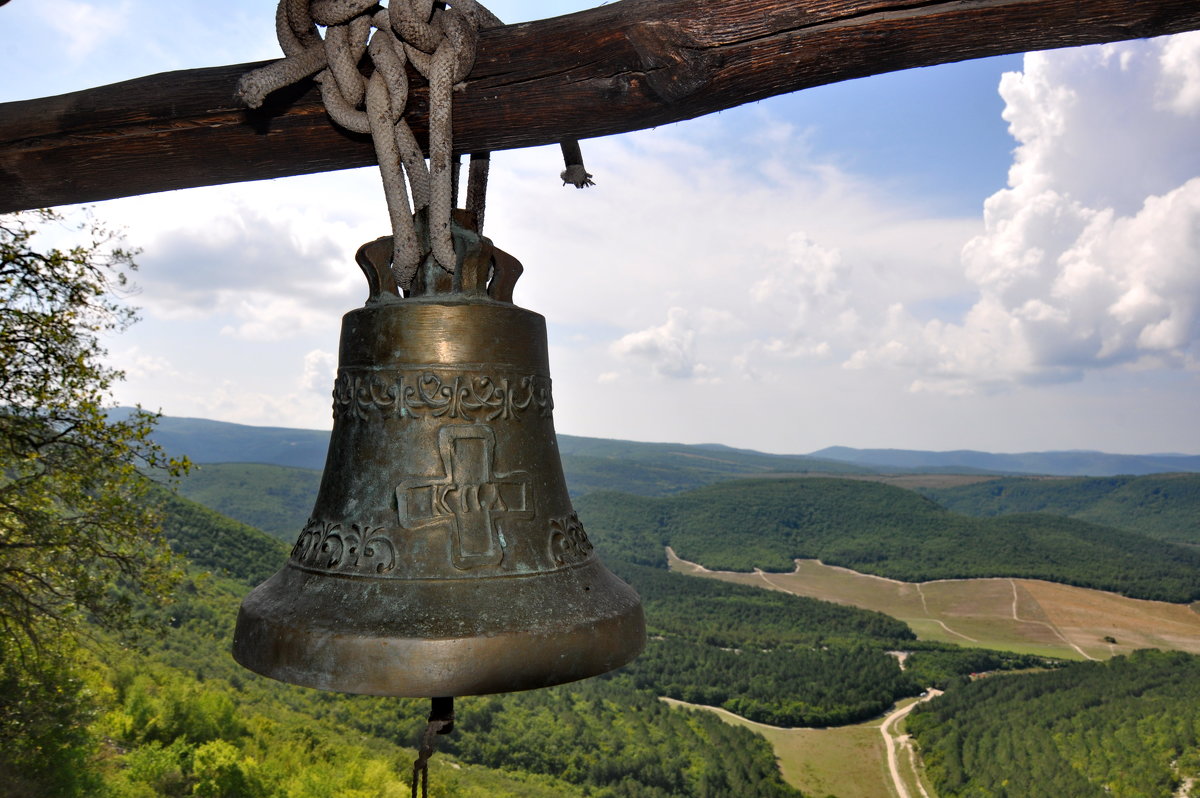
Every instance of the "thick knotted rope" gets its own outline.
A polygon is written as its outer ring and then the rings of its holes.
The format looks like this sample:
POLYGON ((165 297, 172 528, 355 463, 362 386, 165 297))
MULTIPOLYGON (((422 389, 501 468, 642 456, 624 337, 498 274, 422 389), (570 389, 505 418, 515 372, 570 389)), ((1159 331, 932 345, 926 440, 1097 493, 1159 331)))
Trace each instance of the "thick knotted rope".
MULTIPOLYGON (((270 92, 314 74, 327 111, 335 122, 348 130, 372 135, 393 230, 394 248, 392 265, 399 285, 408 290, 425 255, 412 214, 426 211, 430 250, 440 267, 453 273, 456 262, 450 224, 454 196, 451 129, 451 100, 454 87, 466 78, 474 63, 478 31, 503 24, 476 0, 453 0, 449 4, 432 0, 392 0, 385 8, 374 0, 279 0, 275 31, 286 58, 245 75, 238 84, 238 95, 249 108, 259 107, 270 92), (403 115, 408 95, 407 62, 429 81, 429 165, 403 115), (375 68, 369 79, 360 74, 358 63, 368 54, 375 68), (318 25, 326 27, 322 38, 318 25)), ((468 189, 468 204, 481 221, 487 172, 485 157, 477 167, 473 156, 468 189)))

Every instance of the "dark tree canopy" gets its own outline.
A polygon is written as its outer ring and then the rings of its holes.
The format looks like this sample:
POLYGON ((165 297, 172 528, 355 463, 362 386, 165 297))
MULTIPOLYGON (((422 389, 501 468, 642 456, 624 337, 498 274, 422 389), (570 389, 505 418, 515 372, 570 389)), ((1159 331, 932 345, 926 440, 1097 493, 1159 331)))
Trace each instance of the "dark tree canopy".
POLYGON ((134 320, 134 312, 118 300, 134 261, 113 233, 90 221, 71 231, 56 214, 43 211, 0 218, 0 463, 0 644, 8 656, 13 648, 36 647, 43 634, 69 631, 84 617, 110 629, 133 630, 132 596, 140 593, 159 600, 168 596, 176 569, 159 524, 158 513, 143 501, 150 485, 141 472, 150 469, 177 469, 148 438, 155 416, 139 410, 120 419, 104 411, 113 383, 124 375, 105 364, 100 335, 121 330, 134 320), (35 247, 36 227, 51 227, 85 242, 66 249, 35 247))

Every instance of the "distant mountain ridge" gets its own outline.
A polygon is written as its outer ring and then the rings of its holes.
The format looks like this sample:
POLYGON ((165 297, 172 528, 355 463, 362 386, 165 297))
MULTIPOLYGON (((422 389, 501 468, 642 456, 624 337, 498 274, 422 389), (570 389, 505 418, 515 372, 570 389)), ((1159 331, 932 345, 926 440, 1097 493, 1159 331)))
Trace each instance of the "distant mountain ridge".
MULTIPOLYGON (((596 489, 617 490, 638 495, 661 495, 682 491, 732 477, 808 474, 816 473, 853 474, 875 473, 878 469, 800 455, 777 455, 720 446, 638 442, 558 435, 559 450, 572 494, 586 493, 596 489)), ((253 426, 201 419, 163 416, 158 420, 152 438, 172 456, 185 455, 197 464, 221 464, 242 463, 322 471, 331 433, 325 431, 253 426)))
POLYGON ((254 463, 320 470, 324 468, 330 433, 326 431, 244 425, 196 418, 161 416, 151 436, 171 456, 185 455, 195 463, 254 463))
POLYGON ((1057 451, 998 454, 971 450, 935 451, 891 449, 862 449, 834 446, 810 453, 809 457, 838 461, 863 467, 921 470, 928 469, 972 469, 996 473, 1062 476, 1107 476, 1183 472, 1200 472, 1200 455, 1160 454, 1136 455, 1112 454, 1095 451, 1057 451))
MULTIPOLYGON (((1200 471, 1200 455, 1167 454, 1129 455, 1087 451, 1041 452, 998 454, 971 450, 939 451, 830 447, 804 455, 771 454, 717 444, 654 443, 594 438, 560 434, 557 442, 575 494, 601 487, 644 495, 655 495, 684 490, 733 476, 811 473, 861 474, 874 473, 937 472, 1070 476, 1107 476, 1200 471)), ((152 436, 170 455, 186 455, 196 463, 254 463, 323 470, 330 433, 326 431, 244 425, 196 418, 162 416, 152 436)))

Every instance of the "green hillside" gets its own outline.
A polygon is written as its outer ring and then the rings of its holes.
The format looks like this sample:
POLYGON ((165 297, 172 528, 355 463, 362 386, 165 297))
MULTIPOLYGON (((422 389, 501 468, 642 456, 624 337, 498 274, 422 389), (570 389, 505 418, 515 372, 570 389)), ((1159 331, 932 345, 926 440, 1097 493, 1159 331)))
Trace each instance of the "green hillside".
MULTIPOLYGON (((747 587, 697 580, 624 561, 621 555, 647 563, 662 559, 660 545, 609 545, 608 535, 601 530, 596 537, 612 569, 636 587, 644 600, 651 639, 646 654, 624 670, 639 689, 684 700, 723 706, 755 720, 784 725, 832 725, 866 719, 883 711, 897 699, 919 692, 923 684, 902 673, 887 649, 914 645, 914 634, 905 624, 878 613, 747 587)), ((254 573, 260 581, 283 564, 286 546, 254 530, 176 497, 168 502, 168 532, 174 546, 204 567, 221 570, 226 566, 210 552, 213 535, 223 541, 220 550, 234 550, 227 539, 241 535, 254 554, 240 553, 241 574, 254 573)), ((944 661, 932 678, 971 670, 970 664, 944 661)))
POLYGON ((1200 474, 1160 474, 1137 477, 1079 478, 1048 479, 1008 478, 952 488, 921 491, 952 511, 983 517, 1032 512, 1056 514, 1136 532, 1159 539, 1183 543, 1200 544, 1200 474))
POLYGON ((289 543, 294 541, 310 517, 322 473, 310 469, 254 463, 204 463, 195 466, 186 478, 182 479, 179 486, 180 494, 226 516, 247 524, 289 543))
POLYGON ((837 460, 874 469, 908 469, 926 471, 937 469, 949 469, 962 473, 971 470, 993 473, 1083 476, 1135 475, 1170 472, 1200 471, 1200 456, 1175 454, 1129 455, 1089 451, 1058 451, 1000 454, 968 450, 932 451, 890 449, 859 449, 835 446, 813 452, 809 456, 837 460))
MULTIPOLYGON (((179 484, 179 493, 224 515, 258 528, 288 543, 293 543, 312 511, 320 481, 320 470, 275 463, 271 459, 304 459, 296 453, 313 442, 303 437, 292 438, 279 429, 247 427, 190 419, 162 419, 168 431, 165 438, 181 454, 186 454, 198 464, 179 484), (247 442, 229 436, 228 426, 246 432, 247 442), (201 443, 210 426, 221 434, 212 442, 201 443), (264 456, 267 462, 246 462, 254 456, 264 456)), ((639 443, 559 436, 561 458, 570 493, 575 496, 603 489, 647 496, 667 495, 738 477, 808 473, 858 473, 864 469, 842 463, 735 450, 724 447, 639 443)), ((328 433, 312 433, 322 435, 321 446, 327 441, 328 433)))
MULTIPOLYGON (((85 653, 87 681, 77 699, 91 705, 81 714, 90 724, 75 736, 90 770, 62 794, 123 798, 195 795, 282 798, 407 795, 407 770, 428 709, 426 701, 339 695, 289 686, 246 672, 228 654, 238 604, 248 588, 284 563, 287 546, 269 536, 165 491, 158 496, 171 546, 198 564, 180 588, 173 605, 157 611, 164 633, 143 652, 108 645, 100 659, 85 653)), ((674 710, 659 700, 654 666, 546 690, 458 699, 456 732, 439 740, 440 754, 433 759, 433 794, 445 796, 601 796, 617 798, 723 795, 777 797, 799 795, 781 781, 769 744, 751 732, 725 724, 709 713, 674 710)), ((744 589, 745 618, 710 612, 710 625, 731 640, 761 639, 753 620, 781 610, 784 623, 811 623, 814 633, 844 638, 864 629, 883 638, 909 633, 903 624, 853 610, 811 613, 810 602, 788 603, 744 589)), ((680 626, 685 614, 676 606, 655 628, 678 644, 700 646, 680 626)), ((666 572, 654 576, 689 581, 666 572)), ((0 698, 0 718, 8 705, 0 698)))
MULTIPOLYGON (((640 495, 663 495, 734 477, 806 473, 869 473, 877 470, 831 460, 795 455, 774 455, 716 445, 692 445, 625 441, 558 435, 559 448, 571 493, 580 494, 599 489, 619 490, 640 495)), ((157 423, 153 438, 173 456, 187 455, 195 464, 249 463, 320 471, 324 466, 330 432, 242 425, 201 419, 163 417, 157 423)), ((256 473, 269 485, 277 484, 267 468, 256 473)), ((241 477, 253 483, 255 479, 246 472, 241 477)), ((239 502, 230 497, 232 506, 239 502)))
POLYGON ((791 455, 774 455, 716 445, 694 445, 633 442, 559 435, 559 448, 568 485, 573 497, 599 490, 612 490, 643 496, 666 495, 737 477, 818 473, 857 474, 869 473, 870 469, 838 461, 791 455))
MULTIPOLYGON (((172 627, 161 643, 144 655, 123 651, 96 668, 97 690, 105 700, 92 733, 110 742, 101 755, 111 796, 198 795, 276 798, 407 795, 407 775, 428 707, 427 701, 349 696, 297 688, 257 676, 238 667, 228 655, 233 620, 244 586, 221 579, 192 578, 169 611, 172 627)), ((670 796, 739 794, 772 798, 797 794, 781 783, 769 746, 760 738, 705 714, 672 711, 651 695, 615 681, 591 681, 546 691, 458 700, 456 732, 440 740, 431 775, 435 796, 670 796)))
POLYGON ((186 456, 196 463, 250 462, 320 470, 324 468, 329 436, 327 431, 255 426, 218 422, 205 419, 163 416, 158 419, 152 436, 154 441, 172 456, 186 456))
MULTIPOLYGON (((542 691, 459 699, 457 732, 440 741, 432 781, 443 796, 574 796, 797 795, 780 780, 773 753, 761 738, 704 714, 669 709, 658 696, 720 706, 751 719, 784 726, 841 724, 873 717, 930 684, 951 685, 947 699, 976 686, 957 682, 961 674, 1050 664, 1037 659, 915 641, 911 629, 887 616, 795 596, 673 574, 664 570, 663 545, 713 568, 790 570, 792 557, 808 557, 905 580, 984 575, 1034 576, 1173 600, 1200 595, 1200 557, 1191 550, 1084 520, 1029 513, 980 518, 949 510, 911 491, 859 480, 786 478, 783 471, 759 471, 771 478, 729 480, 756 461, 713 447, 664 447, 622 461, 622 442, 583 442, 563 460, 591 465, 575 505, 605 561, 643 595, 650 637, 645 654, 617 674, 542 691), (593 489, 628 482, 651 487, 641 496, 593 489), (914 651, 904 672, 888 650, 914 651), (701 488, 666 496, 696 481, 701 488)), ((404 772, 425 717, 425 702, 336 695, 282 685, 241 670, 227 654, 239 596, 282 565, 290 542, 310 510, 318 476, 313 470, 226 463, 201 468, 183 487, 192 496, 273 529, 286 543, 177 496, 164 496, 165 525, 173 546, 215 576, 193 575, 163 619, 170 628, 145 656, 126 651, 92 667, 91 687, 99 706, 91 730, 108 796, 191 795, 290 796, 407 794, 404 772)), ((1120 762, 1126 781, 1163 779, 1159 748, 1139 746, 1120 762)), ((1089 512, 1136 481, 1126 480, 1109 491, 1089 482, 1072 511, 1089 512)), ((969 717, 968 704, 955 704, 922 732, 969 717)), ((1107 750, 1125 733, 1114 725, 1091 742, 1107 750)), ((944 796, 978 794, 976 781, 959 789, 943 776, 944 796)), ((1174 489, 1163 500, 1163 516, 1187 495, 1174 489)), ((1016 769, 1066 766, 1017 758, 1016 769)), ((1068 772, 1046 784, 1075 784, 1068 772)), ((972 741, 963 751, 983 751, 986 744, 972 741)))
POLYGON ((179 496, 167 489, 157 489, 154 498, 163 512, 163 529, 173 550, 183 555, 198 568, 254 585, 272 575, 285 561, 289 547, 277 539, 241 522, 235 521, 197 503, 179 496))
POLYGON ((906 581, 996 576, 1038 578, 1122 593, 1129 596, 1182 602, 1200 598, 1200 552, 1113 528, 1050 515, 1026 514, 982 519, 954 513, 913 492, 873 482, 824 478, 820 479, 741 480, 716 484, 674 497, 651 498, 599 493, 581 497, 575 505, 590 529, 605 530, 615 554, 643 564, 659 565, 662 546, 672 545, 681 557, 718 569, 791 571, 794 558, 817 558, 826 563, 906 581))
POLYGON ((1195 791, 1177 792, 1184 778, 1200 779, 1200 658, 1177 652, 1141 651, 1103 663, 1076 663, 1054 672, 982 679, 957 687, 912 712, 906 726, 919 742, 925 766, 942 798, 965 796, 1020 796, 1028 798, 1195 795, 1195 791))
MULTIPOLYGON (((690 578, 609 558, 612 568, 635 587, 643 597, 651 639, 646 654, 625 669, 634 687, 651 693, 691 700, 703 696, 711 703, 732 708, 753 719, 790 725, 844 723, 877 715, 899 698, 920 692, 918 683, 904 676, 887 650, 916 638, 906 625, 882 614, 784 594, 690 578), (746 657, 729 653, 747 649, 746 657)), ((284 564, 287 546, 257 530, 229 520, 184 498, 164 496, 165 524, 172 546, 202 567, 250 583, 260 582, 284 564), (226 555, 239 565, 231 571, 226 555)))

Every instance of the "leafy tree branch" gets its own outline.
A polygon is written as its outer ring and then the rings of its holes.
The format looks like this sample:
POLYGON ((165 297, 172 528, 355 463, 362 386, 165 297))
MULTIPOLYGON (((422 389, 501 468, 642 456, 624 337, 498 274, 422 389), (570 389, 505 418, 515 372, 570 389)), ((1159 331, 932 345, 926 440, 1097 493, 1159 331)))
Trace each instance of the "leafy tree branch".
POLYGON ((134 253, 123 246, 120 236, 90 219, 73 226, 53 211, 0 216, 0 635, 4 648, 38 646, 43 634, 72 634, 84 618, 124 634, 137 631, 131 595, 165 601, 178 577, 177 566, 161 530, 159 513, 147 498, 152 485, 144 474, 154 470, 178 475, 187 463, 172 461, 148 438, 157 416, 139 409, 123 418, 107 412, 112 387, 124 374, 105 364, 101 335, 122 331, 136 320, 136 312, 121 301, 131 291, 127 275, 135 269, 134 253), (55 228, 84 242, 66 248, 38 247, 36 237, 55 228))

